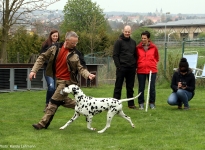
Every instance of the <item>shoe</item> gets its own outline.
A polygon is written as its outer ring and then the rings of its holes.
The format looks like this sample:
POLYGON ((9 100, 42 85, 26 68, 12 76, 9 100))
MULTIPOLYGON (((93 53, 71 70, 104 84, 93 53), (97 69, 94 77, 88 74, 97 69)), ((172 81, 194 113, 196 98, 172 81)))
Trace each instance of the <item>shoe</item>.
POLYGON ((43 112, 45 113, 47 109, 48 105, 49 104, 46 104, 43 112))
POLYGON ((182 109, 182 103, 178 103, 178 109, 182 109))
POLYGON ((189 107, 184 107, 184 110, 189 110, 189 107))
POLYGON ((142 103, 143 104, 139 104, 139 110, 143 110, 144 108, 144 104, 142 103))
POLYGON ((182 109, 182 106, 178 106, 178 109, 182 109))
POLYGON ((135 106, 127 106, 131 109, 137 109, 137 107, 135 106))
POLYGON ((33 124, 32 126, 37 130, 43 129, 44 127, 38 123, 39 124, 33 124))
POLYGON ((150 107, 151 109, 155 109, 155 105, 152 103, 151 102, 150 107))

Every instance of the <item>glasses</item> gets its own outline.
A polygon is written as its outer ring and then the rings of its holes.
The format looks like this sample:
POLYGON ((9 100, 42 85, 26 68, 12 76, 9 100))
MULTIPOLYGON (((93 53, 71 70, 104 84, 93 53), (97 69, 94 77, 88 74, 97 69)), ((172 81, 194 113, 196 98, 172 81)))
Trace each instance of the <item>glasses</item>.
POLYGON ((78 40, 74 40, 66 39, 66 43, 69 43, 71 45, 77 45, 78 44, 78 40))
POLYGON ((77 45, 78 43, 79 42, 75 42, 70 40, 66 40, 66 42, 68 42, 72 45, 77 45))
POLYGON ((76 45, 79 43, 77 42, 72 42, 69 44, 76 45))

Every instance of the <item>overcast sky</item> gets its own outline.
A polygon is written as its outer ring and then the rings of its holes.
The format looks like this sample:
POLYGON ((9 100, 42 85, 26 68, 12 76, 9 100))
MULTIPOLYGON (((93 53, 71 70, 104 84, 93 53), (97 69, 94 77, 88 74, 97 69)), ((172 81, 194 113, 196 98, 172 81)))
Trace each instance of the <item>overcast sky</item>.
MULTIPOLYGON (((92 1, 97 3, 100 7, 100 8, 104 10, 104 12, 113 11, 133 12, 147 13, 148 12, 155 12, 157 8, 158 12, 159 11, 162 9, 163 13, 168 12, 170 12, 172 14, 179 14, 177 13, 186 14, 205 14, 205 0, 92 0, 92 1)), ((57 10, 55 9, 62 10, 63 10, 64 6, 68 0, 59 0, 61 1, 57 2, 49 7, 48 9, 57 10)))

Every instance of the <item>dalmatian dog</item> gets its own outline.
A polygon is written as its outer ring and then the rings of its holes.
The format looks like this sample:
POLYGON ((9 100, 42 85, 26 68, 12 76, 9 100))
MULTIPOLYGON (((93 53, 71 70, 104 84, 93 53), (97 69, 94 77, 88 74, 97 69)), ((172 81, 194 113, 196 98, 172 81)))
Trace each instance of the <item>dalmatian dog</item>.
POLYGON ((107 121, 106 126, 101 130, 97 132, 99 133, 103 133, 106 129, 110 127, 110 124, 112 119, 115 114, 117 114, 124 118, 125 119, 130 122, 130 123, 133 128, 135 127, 131 120, 131 118, 124 114, 123 110, 122 109, 122 102, 124 102, 137 98, 141 93, 135 97, 131 98, 118 100, 119 99, 111 98, 96 98, 88 96, 86 96, 80 88, 76 85, 73 85, 73 84, 69 86, 64 88, 62 91, 64 93, 71 93, 74 95, 76 102, 75 111, 74 116, 63 126, 59 128, 62 130, 64 129, 80 116, 80 114, 84 115, 86 118, 87 124, 87 128, 91 130, 96 130, 96 128, 91 127, 92 120, 93 116, 106 110, 108 111, 107 114, 107 121))

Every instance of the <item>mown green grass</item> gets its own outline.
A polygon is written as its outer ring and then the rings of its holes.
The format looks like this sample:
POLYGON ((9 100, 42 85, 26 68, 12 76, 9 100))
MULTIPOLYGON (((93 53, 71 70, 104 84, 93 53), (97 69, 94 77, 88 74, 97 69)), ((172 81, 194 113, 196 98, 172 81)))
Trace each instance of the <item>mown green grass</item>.
MULTIPOLYGON (((35 130, 31 125, 38 122, 43 115, 44 104, 45 100, 45 91, 31 91, 23 92, 1 93, 0 96, 0 111, 1 115, 0 120, 0 149, 13 149, 12 146, 16 149, 23 149, 52 150, 104 150, 108 149, 117 150, 198 150, 205 149, 205 127, 204 123, 205 103, 204 99, 205 95, 204 88, 196 89, 195 97, 190 102, 190 110, 186 111, 177 109, 173 106, 169 106, 166 101, 171 92, 171 88, 163 88, 157 87, 157 92, 156 109, 152 110, 148 109, 148 112, 137 110, 128 109, 126 101, 123 104, 123 109, 125 113, 132 118, 132 120, 136 127, 132 128, 126 120, 116 115, 112 120, 111 127, 102 134, 99 134, 95 131, 91 131, 86 128, 85 116, 81 116, 74 122, 64 130, 58 130, 63 125, 72 117, 74 110, 60 107, 55 116, 51 124, 47 130, 35 130)), ((96 88, 82 88, 82 89, 86 95, 98 97, 112 97, 113 93, 113 85, 102 85, 96 88)), ((106 112, 101 113, 101 114, 94 116, 92 126, 97 128, 97 130, 104 128, 106 121, 106 112)), ((123 87, 123 98, 125 98, 125 90, 123 87)), ((137 93, 137 89, 135 86, 135 94, 137 93)), ((136 106, 137 104, 137 100, 135 100, 136 106)))

